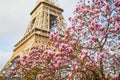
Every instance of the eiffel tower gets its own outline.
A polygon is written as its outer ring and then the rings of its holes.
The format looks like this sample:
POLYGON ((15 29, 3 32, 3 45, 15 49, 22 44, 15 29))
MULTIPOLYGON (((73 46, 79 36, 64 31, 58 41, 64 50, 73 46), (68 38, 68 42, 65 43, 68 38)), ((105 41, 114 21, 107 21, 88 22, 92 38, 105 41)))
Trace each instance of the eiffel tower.
MULTIPOLYGON (((38 44, 48 43, 49 41, 49 36, 50 32, 54 31, 53 27, 52 26, 54 25, 53 22, 54 21, 57 19, 61 21, 63 25, 61 29, 64 31, 65 29, 66 24, 64 23, 64 19, 62 15, 63 10, 59 5, 57 0, 38 0, 36 6, 32 11, 30 14, 31 15, 31 19, 29 24, 23 37, 15 46, 15 48, 14 48, 12 57, 11 57, 2 69, 1 72, 4 72, 6 75, 9 74, 10 70, 10 68, 14 67, 15 59, 17 59, 19 57, 23 56, 25 54, 29 54, 31 50, 38 47, 38 44)), ((51 47, 52 49, 52 45, 50 44, 48 44, 50 49, 51 47)))

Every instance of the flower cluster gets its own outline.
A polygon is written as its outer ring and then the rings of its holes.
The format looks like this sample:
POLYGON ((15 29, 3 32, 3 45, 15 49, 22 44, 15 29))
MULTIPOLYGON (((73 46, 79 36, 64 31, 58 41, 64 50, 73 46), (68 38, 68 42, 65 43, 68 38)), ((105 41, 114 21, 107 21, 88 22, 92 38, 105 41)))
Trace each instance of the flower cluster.
POLYGON ((120 26, 120 1, 118 0, 79 0, 74 11, 74 17, 70 17, 69 20, 71 22, 71 26, 67 28, 63 34, 60 33, 59 30, 50 34, 50 39, 54 49, 49 50, 48 48, 44 48, 45 44, 40 49, 32 50, 29 55, 26 56, 26 55, 21 58, 19 59, 21 60, 16 60, 17 65, 15 69, 13 70, 14 74, 18 74, 22 76, 22 78, 38 79, 43 80, 58 80, 56 79, 63 80, 67 79, 72 80, 87 80, 85 79, 94 80, 105 80, 112 79, 119 80, 120 78, 120 26))

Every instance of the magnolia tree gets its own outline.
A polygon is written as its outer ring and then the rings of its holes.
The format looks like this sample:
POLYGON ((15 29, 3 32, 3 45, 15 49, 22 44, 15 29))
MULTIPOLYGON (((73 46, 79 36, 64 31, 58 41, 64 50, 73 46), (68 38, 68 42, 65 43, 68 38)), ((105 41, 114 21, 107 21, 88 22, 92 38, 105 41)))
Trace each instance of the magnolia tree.
MULTIPOLYGON (((74 17, 70 17, 69 19, 71 23, 71 26, 67 28, 64 35, 59 31, 50 34, 50 39, 52 42, 54 48, 50 50, 48 49, 46 44, 42 45, 37 49, 32 50, 28 56, 22 56, 24 57, 17 60, 16 61, 17 65, 16 67, 11 74, 11 76, 17 75, 21 75, 19 76, 24 79, 28 79, 49 80, 111 80, 109 79, 119 80, 120 78, 120 0, 79 0, 74 11, 74 17)), ((60 29, 60 24, 56 26, 60 29)))

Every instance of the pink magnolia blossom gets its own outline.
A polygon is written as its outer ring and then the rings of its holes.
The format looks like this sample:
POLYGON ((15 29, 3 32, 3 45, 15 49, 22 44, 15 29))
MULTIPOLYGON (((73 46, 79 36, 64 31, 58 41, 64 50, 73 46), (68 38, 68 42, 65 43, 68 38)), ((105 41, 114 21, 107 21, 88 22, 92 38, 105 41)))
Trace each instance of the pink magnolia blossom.
POLYGON ((120 29, 120 24, 117 23, 119 22, 116 22, 115 27, 118 29, 120 29))
POLYGON ((88 62, 84 65, 86 66, 90 66, 89 62, 88 62))
POLYGON ((97 37, 96 36, 92 36, 92 40, 95 41, 97 40, 97 37))
POLYGON ((98 57, 100 60, 104 58, 104 57, 103 53, 100 53, 98 57))
POLYGON ((83 21, 81 22, 82 26, 85 25, 85 22, 83 21))
POLYGON ((73 48, 72 47, 68 47, 65 49, 69 52, 67 53, 72 53, 73 52, 73 48))
POLYGON ((84 50, 83 53, 83 54, 87 55, 88 53, 88 52, 84 50))
POLYGON ((34 56, 34 59, 37 60, 39 59, 39 56, 34 56))
POLYGON ((77 62, 72 62, 72 65, 75 66, 77 65, 77 62))
POLYGON ((92 61, 88 61, 90 62, 86 62, 85 66, 91 66, 92 65, 92 61))
POLYGON ((115 80, 118 80, 119 76, 118 74, 115 74, 114 77, 115 80))
POLYGON ((68 72, 68 78, 72 78, 72 72, 68 72))
POLYGON ((100 29, 100 31, 104 31, 105 28, 104 27, 100 27, 99 31, 100 29))
POLYGON ((75 68, 76 71, 80 68, 76 65, 75 68))
POLYGON ((71 27, 69 27, 66 29, 66 33, 69 33, 71 31, 71 27))
POLYGON ((61 53, 60 52, 56 52, 55 55, 55 57, 58 57, 61 53))
POLYGON ((55 68, 59 68, 60 65, 59 64, 55 64, 55 68))
POLYGON ((20 64, 20 60, 16 60, 14 61, 18 64, 20 64))
POLYGON ((77 26, 76 25, 75 30, 80 31, 78 30, 82 30, 83 29, 79 26, 77 26))
POLYGON ((27 59, 27 58, 26 54, 24 57, 23 55, 23 59, 27 59))
POLYGON ((55 34, 53 33, 50 34, 50 39, 53 39, 55 36, 55 34))
POLYGON ((60 60, 58 60, 57 63, 59 65, 63 62, 60 60))
POLYGON ((82 62, 86 57, 86 55, 84 53, 81 57, 82 62))
POLYGON ((94 26, 90 26, 90 30, 93 31, 95 30, 94 26))
POLYGON ((49 50, 48 52, 47 52, 50 57, 53 56, 53 52, 49 50))
POLYGON ((77 42, 75 41, 70 41, 69 43, 72 45, 73 45, 77 42))
POLYGON ((106 78, 109 78, 110 74, 108 71, 105 75, 106 78))

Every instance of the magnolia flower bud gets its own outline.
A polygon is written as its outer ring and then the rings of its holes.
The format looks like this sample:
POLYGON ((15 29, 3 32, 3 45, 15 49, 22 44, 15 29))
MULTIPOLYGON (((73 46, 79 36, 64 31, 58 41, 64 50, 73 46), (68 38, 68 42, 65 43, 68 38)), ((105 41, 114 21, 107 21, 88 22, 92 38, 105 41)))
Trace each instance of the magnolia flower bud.
POLYGON ((95 41, 97 40, 97 37, 96 36, 92 36, 92 40, 95 41))
POLYGON ((98 59, 102 60, 104 57, 103 53, 100 53, 98 57, 98 59))
POLYGON ((20 60, 16 60, 14 61, 18 64, 20 64, 20 60))
POLYGON ((99 31, 104 31, 104 27, 100 27, 99 31))
POLYGON ((87 55, 89 53, 87 51, 83 51, 83 54, 87 55))
POLYGON ((23 59, 27 59, 27 58, 26 54, 24 57, 23 55, 23 59))
POLYGON ((90 26, 90 30, 92 31, 96 30, 94 28, 94 26, 90 26))

